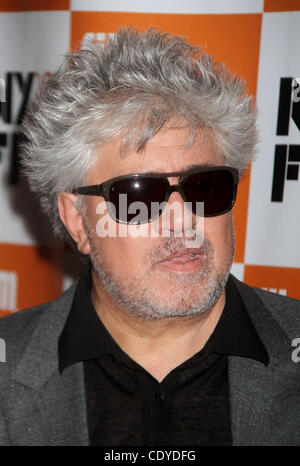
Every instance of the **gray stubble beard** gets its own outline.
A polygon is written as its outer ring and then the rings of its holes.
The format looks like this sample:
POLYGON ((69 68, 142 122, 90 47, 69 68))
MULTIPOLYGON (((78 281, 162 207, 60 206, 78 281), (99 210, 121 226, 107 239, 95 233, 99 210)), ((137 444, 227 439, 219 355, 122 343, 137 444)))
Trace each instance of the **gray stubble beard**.
MULTIPOLYGON (((213 246, 208 240, 204 239, 202 248, 204 252, 205 260, 202 268, 198 272, 187 274, 180 274, 170 271, 164 271, 160 283, 165 277, 165 284, 160 286, 166 286, 169 280, 173 286, 179 285, 182 291, 187 286, 190 290, 197 285, 202 292, 196 296, 195 302, 189 302, 189 294, 179 297, 178 301, 175 306, 172 301, 174 295, 173 290, 159 299, 152 290, 152 296, 145 284, 150 279, 148 271, 144 276, 131 280, 114 277, 107 267, 95 245, 94 236, 88 222, 85 218, 85 225, 91 247, 90 259, 94 270, 99 281, 108 293, 118 305, 133 317, 154 320, 175 317, 193 317, 209 311, 214 307, 224 290, 229 276, 234 254, 234 230, 228 258, 222 267, 221 271, 217 272, 214 266, 214 255, 213 246)), ((154 267, 158 260, 177 250, 183 249, 184 241, 180 238, 162 238, 162 245, 149 253, 148 261, 151 265, 150 274, 154 272, 154 267)))

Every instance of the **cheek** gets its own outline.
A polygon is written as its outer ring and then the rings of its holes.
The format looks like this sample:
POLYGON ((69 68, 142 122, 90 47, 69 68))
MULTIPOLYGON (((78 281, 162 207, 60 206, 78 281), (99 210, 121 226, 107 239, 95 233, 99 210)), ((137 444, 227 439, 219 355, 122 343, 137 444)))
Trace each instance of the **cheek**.
POLYGON ((86 214, 90 229, 92 245, 95 251, 109 268, 111 272, 134 275, 139 274, 145 269, 147 253, 150 247, 149 229, 149 225, 135 226, 130 226, 116 223, 110 216, 107 211, 103 206, 103 200, 98 198, 91 197, 87 202, 87 206, 86 214))
POLYGON ((109 269, 113 273, 124 276, 140 276, 145 269, 146 263, 147 249, 145 244, 141 244, 142 242, 135 238, 117 238, 119 237, 112 238, 106 237, 108 238, 97 238, 95 246, 98 253, 109 269))
POLYGON ((232 251, 232 245, 234 237, 233 234, 233 229, 232 214, 230 211, 229 213, 213 218, 206 218, 204 225, 205 236, 212 244, 214 248, 214 255, 216 260, 221 259, 228 256, 232 251))

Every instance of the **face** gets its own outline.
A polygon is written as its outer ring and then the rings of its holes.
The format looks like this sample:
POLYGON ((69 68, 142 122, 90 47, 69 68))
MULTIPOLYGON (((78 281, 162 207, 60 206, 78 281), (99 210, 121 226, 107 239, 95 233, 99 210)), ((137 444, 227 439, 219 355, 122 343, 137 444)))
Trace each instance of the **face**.
MULTIPOLYGON (((135 236, 132 226, 126 226, 126 236, 118 237, 119 224, 116 224, 117 237, 99 237, 96 232, 97 223, 100 218, 96 208, 103 199, 95 196, 86 196, 85 223, 93 268, 94 286, 106 292, 118 305, 135 314, 150 319, 157 319, 169 316, 185 316, 198 314, 211 310, 223 293, 234 255, 234 232, 231 212, 215 217, 202 219, 205 225, 201 227, 204 233, 199 244, 195 243, 189 254, 186 250, 191 231, 196 232, 199 218, 187 210, 179 193, 174 191, 167 202, 170 208, 175 201, 187 215, 184 219, 175 213, 165 221, 165 212, 153 224, 147 224, 140 227, 148 232, 147 236, 135 236), (169 256, 180 251, 184 252, 181 258, 166 260, 169 256), (150 227, 154 228, 157 234, 154 238, 150 233, 150 227)), ((188 128, 167 128, 162 130, 149 141, 143 153, 130 153, 126 158, 120 158, 120 141, 116 140, 108 144, 95 154, 97 162, 89 174, 86 185, 100 184, 111 178, 134 173, 154 172, 159 173, 182 172, 194 165, 224 165, 221 157, 210 136, 199 132, 192 145, 187 146, 188 128)), ((178 178, 169 178, 170 184, 177 184, 178 178)))

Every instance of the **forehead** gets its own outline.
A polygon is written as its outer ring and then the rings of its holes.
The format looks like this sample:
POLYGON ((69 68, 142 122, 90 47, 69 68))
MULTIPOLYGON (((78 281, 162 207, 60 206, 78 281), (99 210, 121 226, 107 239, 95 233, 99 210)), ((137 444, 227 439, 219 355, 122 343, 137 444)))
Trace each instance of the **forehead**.
POLYGON ((198 131, 192 143, 188 143, 190 134, 188 128, 165 128, 155 135, 147 144, 144 151, 138 153, 134 150, 128 153, 125 158, 120 156, 121 140, 120 136, 94 152, 95 161, 93 166, 88 175, 87 180, 90 184, 97 184, 111 178, 128 174, 135 173, 158 172, 156 173, 177 172, 182 172, 195 165, 222 165, 223 161, 211 134, 207 131, 198 131))

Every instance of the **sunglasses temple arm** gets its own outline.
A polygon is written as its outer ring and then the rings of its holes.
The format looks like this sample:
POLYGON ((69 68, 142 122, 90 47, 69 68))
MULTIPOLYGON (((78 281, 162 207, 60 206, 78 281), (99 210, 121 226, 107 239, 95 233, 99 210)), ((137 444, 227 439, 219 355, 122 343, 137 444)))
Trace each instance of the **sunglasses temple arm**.
POLYGON ((83 187, 72 190, 72 194, 93 195, 102 196, 104 195, 103 190, 103 186, 101 185, 93 185, 91 186, 83 187))

